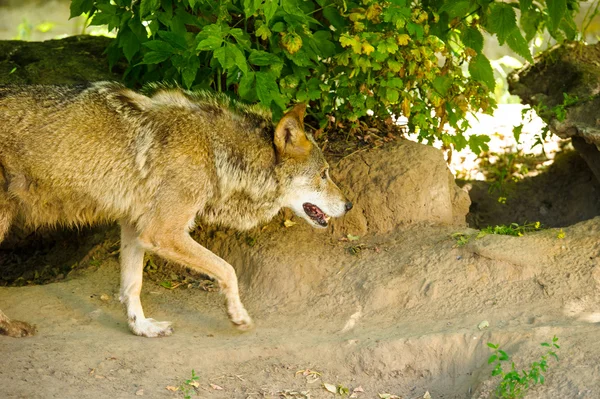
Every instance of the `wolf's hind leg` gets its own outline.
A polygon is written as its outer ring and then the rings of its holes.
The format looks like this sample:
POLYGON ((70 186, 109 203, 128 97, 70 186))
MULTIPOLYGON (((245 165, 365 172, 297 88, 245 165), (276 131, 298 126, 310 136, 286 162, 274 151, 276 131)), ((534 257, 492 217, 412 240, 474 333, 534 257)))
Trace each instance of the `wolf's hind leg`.
POLYGON ((147 337, 158 337, 171 335, 173 331, 170 322, 160 322, 150 318, 145 317, 141 303, 140 294, 142 286, 144 250, 139 243, 137 233, 134 227, 123 221, 121 223, 121 279, 120 300, 126 307, 129 327, 134 334, 147 337))
MULTIPOLYGON (((33 335, 36 331, 35 327, 27 323, 9 319, 0 309, 0 334, 15 337, 24 337, 33 335)), ((7 194, 0 190, 0 244, 8 232, 11 224, 16 213, 16 206, 12 203, 10 201, 7 194)), ((2 183, 2 176, 0 173, 0 183, 2 183)))

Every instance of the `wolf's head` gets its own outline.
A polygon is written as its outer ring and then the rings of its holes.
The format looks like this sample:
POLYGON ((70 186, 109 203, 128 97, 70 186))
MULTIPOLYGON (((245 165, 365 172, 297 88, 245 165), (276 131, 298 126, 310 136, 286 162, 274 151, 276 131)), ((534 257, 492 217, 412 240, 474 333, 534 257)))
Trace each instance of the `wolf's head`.
POLYGON ((312 136, 305 134, 303 120, 306 105, 298 104, 282 118, 276 127, 274 137, 274 143, 278 159, 280 184, 283 190, 284 206, 290 208, 299 216, 305 219, 313 226, 323 228, 328 226, 329 218, 341 216, 352 208, 352 203, 348 201, 337 186, 331 179, 329 175, 329 166, 312 136))

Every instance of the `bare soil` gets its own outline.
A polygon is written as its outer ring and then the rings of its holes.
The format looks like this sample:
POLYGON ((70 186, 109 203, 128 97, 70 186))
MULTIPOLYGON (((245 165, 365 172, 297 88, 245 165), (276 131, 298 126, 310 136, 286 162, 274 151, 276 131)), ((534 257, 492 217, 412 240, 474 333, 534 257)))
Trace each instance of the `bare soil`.
MULTIPOLYGON (((149 259, 142 299, 147 316, 173 322, 176 330, 172 337, 157 339, 138 338, 128 332, 123 308, 118 301, 119 268, 110 230, 103 244, 93 246, 89 255, 62 281, 44 285, 0 288, 0 307, 8 316, 37 324, 38 332, 35 337, 19 339, 0 337, 0 398, 184 398, 184 391, 172 391, 190 377, 193 369, 199 377, 197 389, 190 388, 191 398, 335 398, 323 387, 324 383, 346 387, 359 398, 379 398, 381 394, 393 394, 404 399, 431 398, 488 398, 499 381, 491 376, 488 342, 498 343, 522 369, 545 353, 539 344, 559 336, 559 361, 550 360, 545 385, 529 389, 526 398, 600 398, 600 217, 563 228, 564 238, 558 238, 560 229, 549 229, 519 237, 487 235, 457 247, 453 232, 477 233, 470 228, 422 222, 401 224, 386 233, 369 231, 356 241, 330 231, 317 232, 301 222, 289 228, 281 227, 285 214, 264 228, 247 234, 209 230, 201 232, 198 239, 237 268, 244 303, 256 322, 255 330, 241 334, 228 323, 221 294, 196 288, 203 285, 171 265, 155 266, 149 259), (182 285, 170 290, 159 284, 167 280, 182 285)), ((371 226, 378 215, 362 203, 363 215, 369 215, 371 226)))

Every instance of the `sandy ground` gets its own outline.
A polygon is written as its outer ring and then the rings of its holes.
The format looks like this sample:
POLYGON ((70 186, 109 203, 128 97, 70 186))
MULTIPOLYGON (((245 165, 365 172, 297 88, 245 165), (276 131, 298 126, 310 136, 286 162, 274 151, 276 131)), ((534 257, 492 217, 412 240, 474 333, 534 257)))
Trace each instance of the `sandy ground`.
POLYGON ((199 377, 197 390, 190 391, 192 397, 215 398, 335 398, 322 384, 343 385, 360 398, 377 398, 386 393, 406 398, 461 398, 486 398, 498 381, 490 377, 487 342, 500 343, 520 368, 528 365, 543 353, 540 343, 558 335, 560 362, 551 361, 545 385, 531 389, 526 398, 600 398, 600 217, 565 229, 566 238, 557 238, 559 230, 551 229, 523 237, 485 236, 458 248, 451 235, 457 227, 416 226, 401 228, 392 233, 351 242, 332 241, 327 233, 316 234, 301 223, 280 234, 266 232, 246 254, 249 265, 261 258, 270 259, 283 248, 289 248, 274 269, 238 268, 243 298, 257 325, 251 333, 239 333, 227 322, 220 294, 191 288, 166 289, 151 281, 145 284, 142 298, 148 316, 174 322, 175 335, 163 339, 138 338, 128 332, 122 307, 116 299, 118 288, 118 262, 115 256, 70 276, 66 281, 40 286, 0 289, 1 308, 12 317, 37 324, 38 335, 22 339, 0 337, 0 396, 4 398, 184 398, 184 391, 169 391, 191 377, 192 369, 199 377), (319 375, 297 373, 306 369, 317 371, 319 375), (477 328, 485 320, 490 327, 477 328))

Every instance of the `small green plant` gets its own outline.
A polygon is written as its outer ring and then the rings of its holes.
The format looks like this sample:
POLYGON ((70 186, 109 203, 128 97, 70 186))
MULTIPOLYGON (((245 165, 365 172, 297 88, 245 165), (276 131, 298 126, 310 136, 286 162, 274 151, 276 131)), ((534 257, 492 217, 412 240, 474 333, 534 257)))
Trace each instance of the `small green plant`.
POLYGON ((181 391, 184 396, 185 399, 191 399, 191 395, 195 393, 196 393, 196 389, 199 385, 198 381, 199 377, 196 375, 194 370, 192 368, 191 374, 191 378, 186 380, 179 386, 179 390, 181 391))
POLYGON ((488 360, 488 364, 495 364, 491 374, 493 377, 500 376, 501 380, 495 392, 497 398, 506 399, 511 399, 522 398, 529 388, 538 384, 543 384, 545 381, 544 373, 548 370, 548 361, 550 357, 559 360, 555 350, 561 348, 557 343, 559 338, 554 336, 551 343, 544 342, 540 345, 548 350, 541 356, 540 360, 530 364, 529 369, 517 370, 515 364, 505 351, 501 350, 498 344, 489 343, 486 345, 494 351, 488 360), (510 362, 511 366, 509 371, 504 371, 503 364, 510 362))
POLYGON ((489 226, 482 230, 477 234, 477 238, 480 238, 486 235, 491 234, 501 235, 522 236, 526 233, 540 230, 542 228, 541 223, 538 221, 534 223, 527 223, 520 225, 517 223, 512 223, 508 225, 503 225, 489 226))
POLYGON ((463 246, 467 244, 473 236, 472 234, 468 234, 460 232, 456 232, 451 235, 452 238, 456 240, 456 246, 463 246))
POLYGON ((454 233, 450 236, 456 240, 456 246, 465 246, 472 238, 478 239, 490 234, 499 235, 522 236, 527 233, 538 231, 543 229, 542 224, 538 221, 533 223, 527 223, 520 225, 517 223, 512 223, 508 225, 503 225, 489 226, 476 233, 470 234, 459 232, 454 233))

